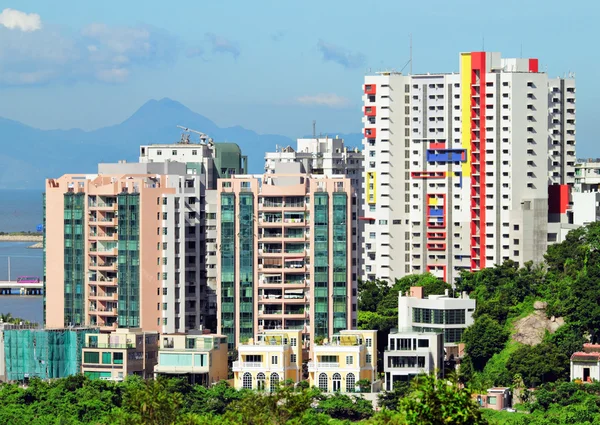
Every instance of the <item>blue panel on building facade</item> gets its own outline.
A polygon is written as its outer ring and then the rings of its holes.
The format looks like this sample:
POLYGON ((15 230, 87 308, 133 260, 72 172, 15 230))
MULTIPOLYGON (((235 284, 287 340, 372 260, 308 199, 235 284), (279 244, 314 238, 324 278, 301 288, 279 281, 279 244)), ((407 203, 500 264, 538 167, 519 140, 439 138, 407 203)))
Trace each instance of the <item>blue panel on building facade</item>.
POLYGON ((452 149, 436 150, 428 149, 426 153, 427 161, 430 162, 466 162, 466 151, 463 149, 452 149))

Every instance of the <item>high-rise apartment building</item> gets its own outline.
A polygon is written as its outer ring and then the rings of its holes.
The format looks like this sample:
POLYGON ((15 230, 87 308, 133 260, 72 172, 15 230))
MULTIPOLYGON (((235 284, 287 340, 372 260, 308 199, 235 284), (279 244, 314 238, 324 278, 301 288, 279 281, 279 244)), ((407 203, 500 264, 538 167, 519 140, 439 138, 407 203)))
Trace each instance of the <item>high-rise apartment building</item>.
POLYGON ((203 266, 199 254, 204 243, 204 235, 200 227, 204 189, 197 176, 186 175, 185 164, 169 162, 152 164, 101 164, 96 175, 67 175, 46 181, 44 217, 45 231, 45 326, 60 327, 72 325, 98 326, 103 331, 111 331, 117 328, 140 328, 144 330, 172 333, 198 328, 204 321, 202 314, 207 296, 202 274, 203 266))
POLYGON ((363 153, 357 148, 349 148, 345 146, 344 140, 336 136, 335 138, 326 137, 297 139, 297 145, 295 149, 291 146, 283 147, 278 147, 277 152, 265 152, 265 173, 270 174, 275 173, 275 164, 294 162, 302 164, 302 172, 317 175, 332 176, 341 175, 351 179, 351 184, 359 194, 362 187, 362 171, 363 153))
POLYGON ((301 329, 304 341, 313 341, 315 336, 327 336, 356 326, 356 281, 353 277, 356 251, 352 249, 352 220, 357 204, 349 178, 317 176, 300 173, 300 164, 279 164, 275 169, 275 173, 262 176, 238 176, 219 180, 217 200, 217 249, 219 333, 227 335, 231 347, 256 336, 258 332, 270 329, 301 329))
POLYGON ((202 287, 208 289, 201 299, 202 307, 201 313, 204 317, 203 325, 210 329, 216 329, 217 315, 216 307, 217 303, 217 252, 216 235, 217 179, 229 177, 240 174, 247 174, 247 156, 242 154, 241 148, 235 143, 214 142, 204 134, 200 133, 200 143, 191 142, 189 134, 184 133, 179 143, 169 144, 156 144, 140 146, 139 163, 181 162, 185 164, 186 174, 197 176, 205 189, 204 196, 200 198, 199 213, 200 226, 199 232, 203 240, 198 250, 200 261, 202 287))
POLYGON ((364 77, 364 170, 365 199, 363 216, 365 220, 363 278, 395 279, 409 274, 429 272, 452 283, 463 270, 479 270, 510 259, 521 263, 542 260, 550 235, 549 221, 565 219, 552 216, 553 206, 565 213, 569 203, 569 187, 574 182, 575 144, 575 91, 573 79, 552 79, 538 69, 538 59, 502 59, 499 53, 473 52, 460 54, 460 73, 405 75, 389 72, 364 77))
MULTIPOLYGON (((333 138, 327 137, 297 139, 296 149, 290 146, 284 147, 278 147, 276 152, 265 152, 265 174, 274 174, 279 164, 292 163, 300 163, 300 172, 330 177, 337 176, 343 176, 349 178, 359 206, 362 202, 363 192, 362 172, 363 168, 363 152, 357 148, 349 148, 345 146, 344 140, 338 137, 333 138)), ((352 242, 353 250, 359 252, 362 248, 363 220, 358 220, 354 212, 352 223, 352 242)), ((360 272, 362 268, 362 255, 356 255, 356 270, 360 272)), ((353 280, 357 279, 358 275, 354 271, 353 280)))

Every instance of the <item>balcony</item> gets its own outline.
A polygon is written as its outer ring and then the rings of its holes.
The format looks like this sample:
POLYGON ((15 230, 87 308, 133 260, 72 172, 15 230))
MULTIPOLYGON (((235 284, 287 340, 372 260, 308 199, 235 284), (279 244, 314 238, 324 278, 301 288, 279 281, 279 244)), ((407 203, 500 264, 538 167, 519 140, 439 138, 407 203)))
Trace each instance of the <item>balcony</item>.
POLYGON ((287 287, 293 287, 302 288, 311 282, 307 279, 303 279, 301 280, 295 280, 287 281, 283 284, 287 287))
POLYGON ((297 303, 304 304, 304 303, 308 302, 308 298, 303 295, 291 295, 287 294, 289 295, 284 295, 284 299, 286 303, 292 303, 290 304, 297 303))
POLYGON ((92 211, 109 211, 116 210, 118 205, 117 202, 99 202, 95 203, 91 203, 88 208, 92 211))
MULTIPOLYGON (((116 256, 117 254, 117 247, 110 249, 101 249, 95 250, 93 251, 95 255, 104 256, 116 256)), ((92 249, 89 250, 92 251, 92 249)))
POLYGON ((286 311, 284 315, 286 319, 304 319, 309 317, 309 313, 308 312, 300 311, 286 311))
POLYGON ((282 310, 259 310, 259 316, 275 316, 282 315, 282 310))
POLYGON ((94 298, 95 300, 104 301, 117 301, 118 299, 118 295, 115 291, 114 293, 96 293, 93 295, 90 294, 90 298, 94 298))
POLYGON ((111 324, 103 324, 99 325, 101 333, 102 332, 109 332, 117 329, 117 323, 116 321, 111 324))
POLYGON ((279 240, 282 238, 283 234, 281 233, 265 233, 263 234, 259 234, 259 240, 279 240))
POLYGON ((308 371, 311 372, 315 372, 319 370, 326 369, 335 369, 340 367, 340 363, 326 362, 308 362, 308 371))
POLYGON ((100 307, 95 310, 95 312, 96 314, 102 316, 115 316, 117 313, 117 308, 108 308, 100 307))
POLYGON ((102 263, 89 263, 89 268, 92 270, 100 270, 115 271, 117 267, 117 263, 115 260, 114 262, 102 263))
POLYGON ((83 348, 103 348, 124 349, 128 349, 135 348, 135 345, 132 343, 121 344, 109 343, 102 343, 92 342, 86 341, 88 342, 84 342, 84 344, 83 348))
POLYGON ((280 294, 265 294, 263 295, 258 295, 259 299, 259 301, 267 301, 280 300, 282 299, 282 295, 280 294))
POLYGON ((91 280, 88 282, 92 285, 96 285, 110 287, 114 287, 118 286, 118 282, 117 278, 109 279, 101 277, 100 279, 95 280, 91 280))
POLYGON ((114 218, 103 218, 95 222, 96 225, 101 226, 116 226, 118 223, 118 221, 116 217, 114 218))
POLYGON ((300 227, 305 226, 309 224, 309 221, 305 220, 301 218, 284 218, 284 220, 283 220, 286 225, 286 227, 300 227))
POLYGON ((116 241, 118 237, 118 233, 116 232, 111 233, 97 232, 92 232, 90 233, 89 234, 89 239, 96 240, 112 240, 116 241))
POLYGON ((261 362, 250 362, 234 361, 233 364, 232 370, 235 371, 241 371, 249 369, 267 369, 267 365, 261 362))

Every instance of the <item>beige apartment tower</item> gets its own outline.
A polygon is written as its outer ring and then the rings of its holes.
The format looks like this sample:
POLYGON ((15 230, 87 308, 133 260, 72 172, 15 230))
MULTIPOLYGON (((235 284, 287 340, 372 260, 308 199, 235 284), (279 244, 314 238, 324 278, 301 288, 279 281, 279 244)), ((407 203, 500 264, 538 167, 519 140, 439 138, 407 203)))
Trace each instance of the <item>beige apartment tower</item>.
POLYGON ((317 176, 299 173, 299 163, 277 165, 276 173, 262 176, 239 176, 219 180, 217 202, 217 270, 221 270, 218 279, 218 332, 228 336, 230 349, 266 330, 277 329, 301 330, 304 342, 311 341, 317 336, 325 337, 356 326, 356 281, 353 277, 354 252, 352 248, 352 222, 356 217, 356 198, 349 178, 317 176))
POLYGON ((98 326, 101 331, 109 332, 119 328, 138 328, 142 330, 173 333, 197 328, 201 322, 200 311, 201 294, 199 257, 196 252, 200 245, 199 215, 196 211, 202 191, 197 177, 186 175, 185 164, 174 163, 154 164, 100 164, 100 174, 88 175, 67 175, 46 181, 44 212, 44 242, 45 326, 53 328, 68 326, 98 326))

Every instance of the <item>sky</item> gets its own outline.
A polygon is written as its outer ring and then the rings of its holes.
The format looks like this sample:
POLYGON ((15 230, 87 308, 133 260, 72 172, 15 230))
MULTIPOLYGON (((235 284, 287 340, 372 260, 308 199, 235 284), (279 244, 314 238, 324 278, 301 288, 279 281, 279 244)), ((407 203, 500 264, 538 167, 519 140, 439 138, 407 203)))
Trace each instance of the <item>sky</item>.
POLYGON ((102 0, 94 1, 0 0, 0 115, 41 129, 70 128, 93 129, 122 122, 148 99, 173 98, 222 126, 240 125, 257 132, 299 137, 312 133, 312 121, 317 120, 317 132, 359 132, 361 127, 361 95, 364 75, 382 70, 408 71, 410 33, 413 38, 413 73, 458 71, 460 51, 500 51, 503 57, 539 57, 541 69, 556 77, 574 71, 577 82, 577 156, 600 156, 593 146, 592 114, 600 93, 593 80, 600 61, 595 45, 600 2, 589 0, 564 1, 542 0, 487 2, 471 0, 387 1, 316 1, 254 0, 206 1, 102 0))

